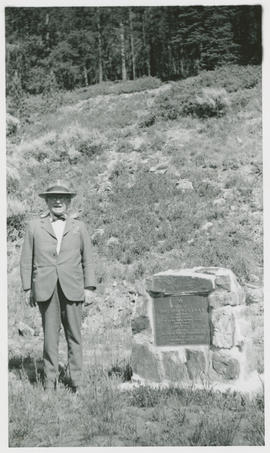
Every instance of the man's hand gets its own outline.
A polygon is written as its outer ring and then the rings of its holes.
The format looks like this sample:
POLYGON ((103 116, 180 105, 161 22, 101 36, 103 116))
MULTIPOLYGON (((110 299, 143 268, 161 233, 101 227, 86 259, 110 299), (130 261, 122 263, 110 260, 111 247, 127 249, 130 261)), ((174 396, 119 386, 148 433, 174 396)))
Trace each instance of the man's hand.
POLYGON ((84 302, 85 306, 88 306, 92 304, 93 302, 93 298, 94 300, 93 295, 94 289, 86 288, 88 289, 84 289, 84 302))
POLYGON ((34 300, 33 295, 31 289, 26 291, 25 292, 25 304, 30 306, 31 307, 37 306, 36 305, 36 301, 34 300))

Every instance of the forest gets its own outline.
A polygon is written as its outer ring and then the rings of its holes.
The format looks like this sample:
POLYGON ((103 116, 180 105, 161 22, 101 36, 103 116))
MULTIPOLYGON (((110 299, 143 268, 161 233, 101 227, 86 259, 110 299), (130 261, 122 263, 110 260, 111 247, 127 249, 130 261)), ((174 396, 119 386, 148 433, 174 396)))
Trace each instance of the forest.
POLYGON ((108 7, 11 7, 5 8, 6 34, 6 51, 7 95, 12 95, 13 88, 20 89, 23 93, 38 94, 51 89, 71 90, 105 81, 132 80, 145 76, 153 76, 163 80, 178 80, 196 75, 202 70, 211 70, 227 64, 254 65, 260 64, 262 59, 261 26, 262 9, 260 5, 238 5, 236 6, 212 6, 108 7))

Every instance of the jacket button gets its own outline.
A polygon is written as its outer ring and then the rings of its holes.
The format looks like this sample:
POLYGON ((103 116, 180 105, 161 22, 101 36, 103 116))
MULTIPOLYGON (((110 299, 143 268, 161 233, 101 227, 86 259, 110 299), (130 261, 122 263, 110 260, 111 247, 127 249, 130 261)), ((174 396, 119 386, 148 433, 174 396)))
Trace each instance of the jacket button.
POLYGON ((56 256, 56 252, 53 252, 53 256, 56 256))

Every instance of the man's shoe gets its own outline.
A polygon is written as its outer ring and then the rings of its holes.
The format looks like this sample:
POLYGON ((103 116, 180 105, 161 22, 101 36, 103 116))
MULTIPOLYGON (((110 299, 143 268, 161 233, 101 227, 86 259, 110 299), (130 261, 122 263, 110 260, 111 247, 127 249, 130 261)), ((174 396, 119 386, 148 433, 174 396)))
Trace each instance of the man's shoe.
POLYGON ((71 393, 76 393, 77 394, 79 389, 78 386, 70 386, 70 389, 71 393))

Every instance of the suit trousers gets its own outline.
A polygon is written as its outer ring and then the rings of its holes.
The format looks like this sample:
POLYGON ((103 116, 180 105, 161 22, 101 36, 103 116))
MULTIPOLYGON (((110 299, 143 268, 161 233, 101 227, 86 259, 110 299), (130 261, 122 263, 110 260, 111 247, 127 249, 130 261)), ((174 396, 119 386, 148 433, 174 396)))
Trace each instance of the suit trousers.
POLYGON ((44 369, 44 383, 46 388, 53 388, 56 384, 58 376, 58 354, 60 331, 62 322, 68 349, 68 368, 72 386, 76 387, 81 384, 82 372, 82 344, 81 333, 82 311, 82 301, 75 302, 67 300, 58 281, 52 296, 48 301, 42 302, 38 302, 39 309, 41 314, 44 337, 43 353, 44 369))

